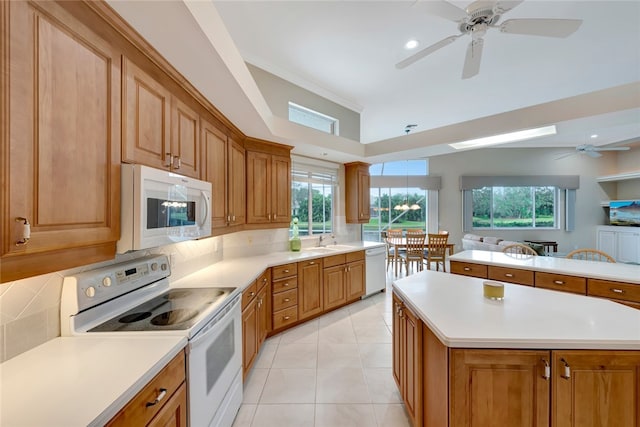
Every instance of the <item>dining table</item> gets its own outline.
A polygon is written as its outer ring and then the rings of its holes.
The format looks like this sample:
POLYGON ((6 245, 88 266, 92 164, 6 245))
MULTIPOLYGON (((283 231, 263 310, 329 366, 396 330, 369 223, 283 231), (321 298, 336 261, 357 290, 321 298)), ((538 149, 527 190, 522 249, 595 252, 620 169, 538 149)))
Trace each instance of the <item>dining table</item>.
MULTIPOLYGON (((394 272, 394 276, 397 277, 398 275, 398 260, 399 262, 398 252, 401 250, 406 249, 407 243, 406 236, 401 238, 387 238, 386 242, 394 248, 393 254, 394 272)), ((455 243, 447 243, 447 251, 449 256, 452 255, 455 247, 455 243)), ((428 250, 429 246, 427 238, 424 242, 424 249, 428 250)))

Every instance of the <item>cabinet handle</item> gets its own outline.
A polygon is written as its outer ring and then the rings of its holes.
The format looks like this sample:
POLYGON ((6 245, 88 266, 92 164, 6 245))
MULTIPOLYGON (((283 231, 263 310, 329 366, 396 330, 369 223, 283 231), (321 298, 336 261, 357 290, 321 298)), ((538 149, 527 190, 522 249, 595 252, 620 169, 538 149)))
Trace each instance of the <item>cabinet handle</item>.
POLYGON ((398 312, 400 318, 403 318, 404 317, 403 310, 401 307, 399 310, 399 314, 398 312))
POLYGON ((290 298, 286 298, 282 301, 285 302, 289 302, 290 300, 290 298))
POLYGON ((165 396, 167 393, 167 389, 161 387, 160 392, 156 398, 153 402, 147 402, 145 406, 148 407, 154 406, 155 405, 161 401, 165 396))
POLYGON ((284 315, 283 320, 285 320, 285 321, 290 319, 290 316, 285 316, 284 315))
POLYGON ((464 267, 463 270, 466 271, 471 271, 471 268, 467 267, 464 267))
POLYGON ((505 273, 505 275, 504 273, 505 277, 512 278, 514 277, 513 274, 509 273, 505 273))
POLYGON ((289 271, 290 270, 286 269, 282 271, 285 273, 289 273, 289 271))
POLYGON ((232 217, 232 221, 235 222, 236 221, 236 217, 234 214, 232 217))
POLYGON ((231 222, 231 218, 230 215, 227 215, 227 221, 228 223, 231 222))
POLYGON ((623 294, 624 292, 624 290, 615 288, 610 288, 611 291, 615 293, 623 294))
POLYGON ((17 222, 22 222, 23 224, 22 237, 20 240, 16 241, 16 246, 26 245, 29 242, 30 238, 30 224, 27 218, 22 217, 19 217, 15 218, 16 223, 17 222))
POLYGON ((267 282, 267 278, 263 278, 263 283, 266 283, 267 282))
POLYGON ((564 285, 565 283, 564 281, 560 280, 554 280, 553 283, 559 285, 564 285))
POLYGON ((549 380, 550 378, 550 367, 549 363, 546 359, 542 359, 542 361, 544 365, 544 370, 543 377, 545 380, 549 380))
POLYGON ((165 157, 166 161, 165 167, 167 167, 171 168, 173 164, 173 155, 172 157, 171 153, 165 153, 165 157))
POLYGON ((287 283, 284 283, 283 285, 284 287, 288 287, 289 285, 288 281, 287 283))
POLYGON ((268 220, 271 220, 271 214, 268 214, 268 220))
POLYGON ((571 377, 570 367, 567 361, 563 358, 561 358, 560 360, 563 364, 564 362, 564 368, 563 375, 561 375, 561 378, 568 379, 572 378, 571 377))
POLYGON ((310 261, 309 264, 309 265, 313 265, 316 263, 314 261, 310 261))
POLYGON ((250 292, 250 297, 254 297, 255 296, 255 292, 250 292))
POLYGON ((277 220, 277 214, 275 213, 274 212, 273 217, 274 221, 277 220))
POLYGON ((176 156, 174 159, 177 164, 175 166, 174 164, 174 169, 180 169, 181 165, 181 158, 180 156, 176 156))

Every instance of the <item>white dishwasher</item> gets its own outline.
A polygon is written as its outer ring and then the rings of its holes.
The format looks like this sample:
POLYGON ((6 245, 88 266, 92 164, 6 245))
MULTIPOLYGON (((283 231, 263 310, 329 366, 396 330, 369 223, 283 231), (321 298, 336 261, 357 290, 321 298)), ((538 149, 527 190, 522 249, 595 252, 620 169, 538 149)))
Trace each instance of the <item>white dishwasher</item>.
POLYGON ((386 248, 383 246, 374 248, 365 250, 366 262, 366 291, 363 297, 364 298, 385 289, 386 285, 386 273, 385 262, 386 248))

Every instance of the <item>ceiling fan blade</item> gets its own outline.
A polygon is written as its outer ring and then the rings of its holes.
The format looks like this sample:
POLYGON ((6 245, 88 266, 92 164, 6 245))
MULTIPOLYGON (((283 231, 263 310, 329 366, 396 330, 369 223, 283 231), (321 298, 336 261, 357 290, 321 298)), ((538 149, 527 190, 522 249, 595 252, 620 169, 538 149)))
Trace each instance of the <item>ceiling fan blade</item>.
POLYGON ((525 0, 506 0, 502 1, 497 1, 493 8, 493 12, 496 14, 501 15, 509 11, 517 6, 523 2, 525 0))
POLYGON ((402 69, 448 45, 455 41, 455 40, 462 35, 455 35, 446 38, 438 42, 419 51, 405 59, 396 64, 395 67, 398 69, 402 69))
POLYGON ((468 15, 466 11, 446 1, 442 0, 436 1, 426 1, 426 9, 429 13, 443 18, 452 21, 457 22, 461 22, 467 19, 468 15))
POLYGON ((483 38, 478 38, 471 41, 468 46, 463 70, 462 77, 463 79, 467 79, 472 77, 478 74, 480 66, 482 54, 483 46, 483 38))
POLYGON ((584 153, 593 158, 603 157, 601 156, 603 155, 595 151, 587 150, 588 151, 583 151, 584 153))
POLYGON ((630 147, 611 147, 607 148, 594 148, 593 151, 625 151, 630 150, 630 147))
POLYGON ((563 38, 567 37, 572 34, 580 27, 582 20, 564 19, 512 19, 503 22, 500 26, 500 31, 506 33, 532 35, 563 38))

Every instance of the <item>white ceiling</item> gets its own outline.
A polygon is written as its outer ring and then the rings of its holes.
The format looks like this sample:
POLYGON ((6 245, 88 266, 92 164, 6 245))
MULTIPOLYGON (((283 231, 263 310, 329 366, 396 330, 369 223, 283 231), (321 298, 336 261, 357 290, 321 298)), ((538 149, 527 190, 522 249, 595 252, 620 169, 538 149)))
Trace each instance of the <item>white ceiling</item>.
MULTIPOLYGON (((327 158, 342 161, 358 158, 373 160, 388 156, 417 157, 452 152, 446 142, 557 123, 560 135, 507 146, 539 146, 572 147, 584 143, 603 145, 640 137, 640 0, 618 1, 525 1, 500 19, 531 18, 560 18, 583 19, 583 25, 567 39, 506 34, 492 28, 486 33, 480 74, 466 81, 460 78, 469 36, 461 37, 452 44, 400 71, 393 65, 411 54, 402 47, 409 38, 417 38, 422 48, 458 32, 456 24, 429 13, 433 1, 214 1, 215 10, 206 2, 141 2, 109 0, 110 4, 164 55, 185 76, 245 133, 296 145, 296 152, 319 157, 321 151, 330 153, 327 158), (255 65, 329 99, 361 113, 361 141, 366 147, 339 138, 335 141, 313 133, 313 138, 271 116, 242 60, 255 65), (404 133, 405 124, 419 124, 409 136, 404 133), (594 133, 601 135, 596 141, 587 138, 594 133), (199 71, 206 65, 208 79, 199 71), (210 81, 215 68, 216 83, 210 81)), ((471 2, 451 1, 461 9, 471 2)))

